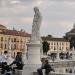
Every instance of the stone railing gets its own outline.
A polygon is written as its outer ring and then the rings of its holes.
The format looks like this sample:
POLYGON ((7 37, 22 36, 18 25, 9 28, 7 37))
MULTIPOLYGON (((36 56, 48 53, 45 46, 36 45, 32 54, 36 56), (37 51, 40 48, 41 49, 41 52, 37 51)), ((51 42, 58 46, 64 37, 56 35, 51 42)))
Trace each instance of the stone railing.
POLYGON ((69 73, 49 73, 49 75, 72 75, 69 73))
MULTIPOLYGON (((49 73, 49 75, 72 75, 69 73, 59 73, 51 72, 53 73, 49 73)), ((38 75, 38 73, 37 72, 33 72, 33 75, 38 75)), ((45 75, 44 73, 43 75, 45 75)))

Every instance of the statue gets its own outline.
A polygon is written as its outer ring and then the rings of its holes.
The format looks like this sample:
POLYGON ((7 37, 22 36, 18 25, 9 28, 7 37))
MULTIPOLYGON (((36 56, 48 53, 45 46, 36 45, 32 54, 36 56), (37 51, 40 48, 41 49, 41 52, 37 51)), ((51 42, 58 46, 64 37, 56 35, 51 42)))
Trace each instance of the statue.
POLYGON ((34 7, 34 11, 35 13, 33 21, 32 30, 31 41, 38 40, 40 40, 40 28, 42 17, 41 18, 41 13, 40 13, 38 8, 36 7, 34 7))

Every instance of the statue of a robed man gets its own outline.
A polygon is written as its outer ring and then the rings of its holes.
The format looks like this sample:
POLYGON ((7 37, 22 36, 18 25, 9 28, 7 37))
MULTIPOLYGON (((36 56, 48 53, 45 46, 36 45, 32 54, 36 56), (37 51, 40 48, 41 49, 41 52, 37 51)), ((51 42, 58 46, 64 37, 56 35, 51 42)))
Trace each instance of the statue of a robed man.
POLYGON ((35 13, 33 21, 32 30, 31 41, 35 40, 33 41, 37 40, 36 41, 40 40, 40 29, 42 17, 41 18, 41 13, 40 13, 38 8, 36 7, 34 7, 34 11, 35 13))

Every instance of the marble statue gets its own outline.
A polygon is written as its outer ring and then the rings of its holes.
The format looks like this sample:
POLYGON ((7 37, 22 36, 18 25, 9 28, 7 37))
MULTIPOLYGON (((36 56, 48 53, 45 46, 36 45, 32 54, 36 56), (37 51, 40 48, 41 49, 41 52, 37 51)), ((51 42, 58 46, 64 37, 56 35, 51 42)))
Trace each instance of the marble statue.
MULTIPOLYGON (((38 71, 36 70, 40 67, 41 63, 40 59, 41 57, 40 48, 41 50, 41 44, 40 31, 41 22, 42 18, 38 8, 36 7, 34 7, 34 10, 35 14, 33 19, 32 32, 31 37, 29 43, 25 44, 27 45, 27 60, 25 60, 26 62, 25 66, 24 64, 22 75, 34 75, 32 74, 38 71)), ((25 49, 25 51, 26 51, 26 50, 25 49)), ((24 58, 25 58, 25 57, 24 56, 24 58)))
POLYGON ((39 34, 40 30, 41 21, 42 19, 41 14, 38 8, 36 7, 34 7, 34 11, 35 13, 33 21, 32 30, 31 40, 39 40, 40 38, 40 32, 39 34))

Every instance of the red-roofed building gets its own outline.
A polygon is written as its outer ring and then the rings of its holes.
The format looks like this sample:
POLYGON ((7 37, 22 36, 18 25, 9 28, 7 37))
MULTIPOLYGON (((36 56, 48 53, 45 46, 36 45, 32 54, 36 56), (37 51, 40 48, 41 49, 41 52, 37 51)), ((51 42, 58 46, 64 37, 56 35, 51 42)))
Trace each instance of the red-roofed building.
POLYGON ((29 34, 26 32, 22 30, 20 31, 14 30, 10 30, 5 27, 6 26, 0 25, 0 51, 1 55, 4 51, 8 51, 10 48, 12 51, 12 56, 15 56, 17 52, 23 52, 21 51, 25 50, 26 46, 25 48, 27 42, 28 42, 30 38, 30 34, 29 34))

